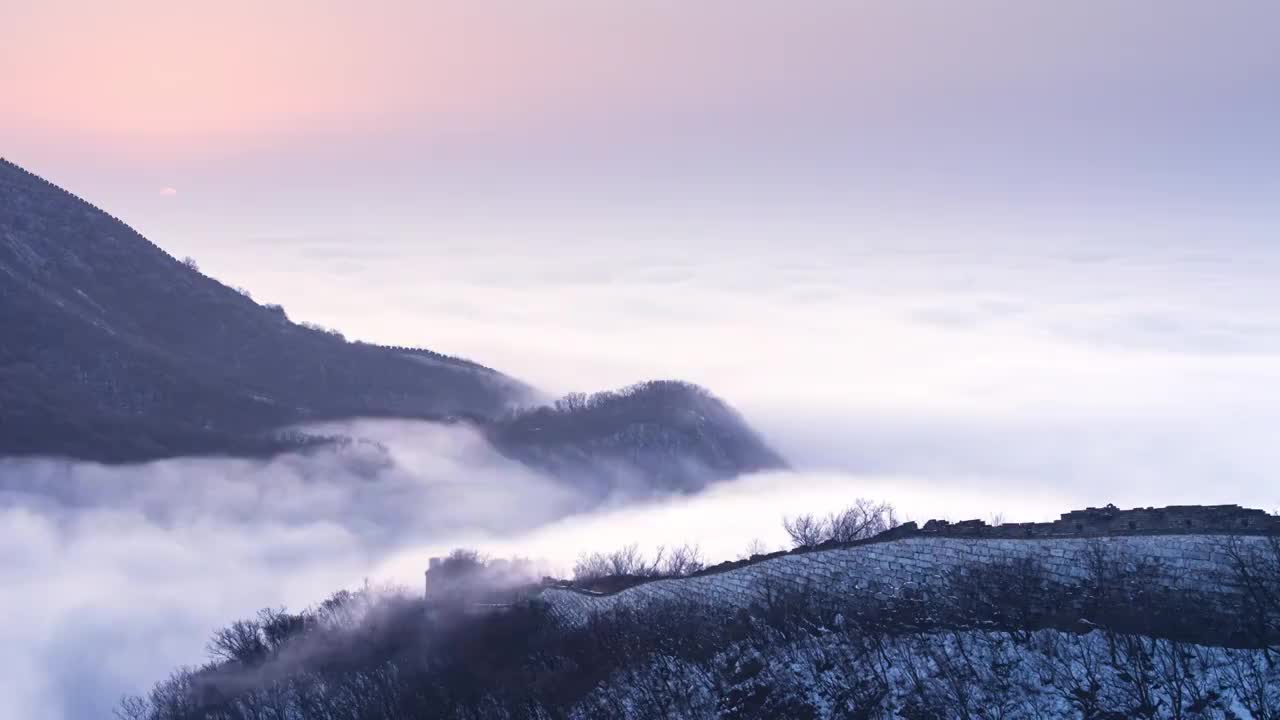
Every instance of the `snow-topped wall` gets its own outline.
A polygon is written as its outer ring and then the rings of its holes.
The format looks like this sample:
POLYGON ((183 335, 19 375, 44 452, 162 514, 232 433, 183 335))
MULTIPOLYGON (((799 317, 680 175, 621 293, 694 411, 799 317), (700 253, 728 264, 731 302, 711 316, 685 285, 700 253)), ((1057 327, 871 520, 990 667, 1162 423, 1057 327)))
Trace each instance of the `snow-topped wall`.
MULTIPOLYGON (((1127 597, 1161 598, 1160 603, 1183 601, 1207 617, 1239 615, 1244 603, 1238 573, 1241 559, 1272 558, 1276 519, 1262 512, 1222 506, 1215 508, 1174 508, 1125 511, 1108 508, 1069 513, 1055 523, 991 526, 979 522, 927 524, 923 530, 910 525, 864 542, 783 554, 713 568, 691 577, 654 580, 611 594, 595 594, 568 587, 546 587, 539 595, 556 618, 571 625, 585 623, 591 614, 624 606, 637 608, 657 602, 699 603, 732 610, 764 605, 789 592, 811 597, 892 603, 899 599, 952 598, 968 576, 988 585, 1021 582, 1015 592, 1041 615, 1071 616, 1087 612, 1080 605, 1099 599, 1089 585, 1110 583, 1127 597)), ((1012 588, 997 587, 986 589, 998 593, 1012 588)))

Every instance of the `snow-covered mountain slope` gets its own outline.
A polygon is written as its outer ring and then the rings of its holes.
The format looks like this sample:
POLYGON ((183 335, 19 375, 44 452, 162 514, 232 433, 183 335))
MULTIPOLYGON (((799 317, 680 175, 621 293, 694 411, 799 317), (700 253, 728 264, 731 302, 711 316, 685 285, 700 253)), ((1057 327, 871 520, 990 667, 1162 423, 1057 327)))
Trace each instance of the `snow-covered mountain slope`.
POLYGON ((902 527, 873 538, 727 564, 681 578, 654 580, 604 596, 561 587, 511 586, 502 579, 510 568, 459 558, 440 581, 454 580, 423 597, 343 592, 300 614, 269 609, 214 636, 219 662, 163 680, 152 695, 125 703, 129 720, 174 720, 246 717, 527 720, 606 718, 705 720, 823 719, 1016 720, 1157 718, 1274 720, 1280 707, 1280 537, 1275 516, 1231 506, 1120 510, 1109 507, 1068 513, 1057 522, 989 527, 977 522, 902 527))
POLYGON ((611 675, 575 704, 567 716, 573 720, 597 718, 711 720, 758 718, 805 718, 810 720, 916 718, 1000 718, 1004 720, 1175 718, 1273 718, 1280 703, 1280 671, 1263 651, 1191 645, 1142 636, 1044 630, 1023 634, 975 630, 913 633, 871 638, 818 624, 801 633, 767 629, 719 649, 706 658, 657 653, 611 675))
POLYGON ((1259 554, 1270 548, 1271 538, 1212 535, 1152 535, 1089 538, 1013 539, 911 538, 774 557, 725 571, 689 577, 659 579, 606 595, 549 586, 539 594, 554 615, 568 623, 584 624, 592 613, 606 612, 621 606, 637 608, 661 602, 696 602, 731 611, 766 602, 770 594, 795 593, 820 596, 875 597, 883 601, 952 592, 957 580, 971 574, 1012 572, 1019 568, 1036 568, 1037 580, 1024 597, 1027 602, 1043 605, 1046 614, 1087 583, 1101 561, 1123 567, 1143 566, 1149 592, 1193 595, 1228 608, 1239 603, 1240 588, 1229 581, 1234 570, 1232 553, 1259 554))

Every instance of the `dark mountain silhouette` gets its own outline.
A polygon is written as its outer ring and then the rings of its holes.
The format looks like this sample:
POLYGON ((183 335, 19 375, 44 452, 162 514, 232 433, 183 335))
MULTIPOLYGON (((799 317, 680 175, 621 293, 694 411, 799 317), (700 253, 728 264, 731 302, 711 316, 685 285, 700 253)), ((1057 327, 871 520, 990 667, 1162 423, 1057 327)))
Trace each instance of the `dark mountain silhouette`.
POLYGON ((115 461, 197 452, 253 452, 271 450, 277 441, 263 438, 264 431, 296 422, 358 416, 440 418, 456 415, 492 418, 529 394, 522 384, 477 364, 427 351, 350 343, 335 334, 291 322, 279 307, 264 306, 172 257, 115 218, 10 163, 0 161, 0 329, 0 452, 60 454, 115 461))
POLYGON ((612 392, 568 395, 550 406, 527 409, 490 424, 488 433, 494 445, 509 456, 560 475, 581 478, 578 484, 595 483, 605 492, 639 481, 647 488, 688 490, 700 488, 710 478, 785 466, 783 459, 769 448, 736 411, 701 387, 679 381, 651 381, 612 392))
POLYGON ((356 417, 393 417, 471 421, 483 427, 498 449, 515 458, 555 471, 630 473, 676 487, 688 486, 701 474, 720 476, 781 464, 736 413, 704 391, 682 383, 654 383, 590 398, 574 395, 552 407, 514 412, 536 396, 527 385, 476 363, 421 349, 385 347, 347 341, 335 332, 291 321, 280 306, 266 306, 179 261, 109 214, 9 162, 0 162, 0 454, 49 454, 113 462, 132 461, 187 454, 268 454, 318 440, 278 430, 301 423, 356 417))

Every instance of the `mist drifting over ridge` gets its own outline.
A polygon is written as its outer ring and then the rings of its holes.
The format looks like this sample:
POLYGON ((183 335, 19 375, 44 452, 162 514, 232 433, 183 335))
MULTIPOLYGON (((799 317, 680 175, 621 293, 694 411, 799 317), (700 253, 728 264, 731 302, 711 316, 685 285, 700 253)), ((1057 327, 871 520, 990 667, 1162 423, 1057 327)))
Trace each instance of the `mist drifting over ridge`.
POLYGON ((423 250, 418 263, 441 277, 428 294, 401 268, 407 249, 366 253, 361 273, 336 273, 305 244, 278 246, 247 275, 298 298, 304 315, 374 334, 418 314, 450 351, 493 352, 510 371, 554 392, 591 389, 646 376, 678 376, 708 383, 745 412, 797 470, 743 477, 687 498, 648 497, 639 507, 584 498, 556 480, 505 459, 465 426, 376 422, 317 428, 371 442, 262 460, 181 459, 113 468, 54 460, 4 461, 2 486, 9 564, 6 640, 40 662, 13 669, 5 695, 20 715, 61 719, 91 714, 182 663, 197 661, 209 630, 266 605, 301 607, 366 579, 417 586, 426 558, 458 545, 538 558, 565 569, 580 552, 615 548, 637 540, 699 544, 713 561, 735 557, 753 540, 779 545, 781 514, 831 510, 860 495, 890 500, 912 518, 1005 516, 1030 521, 1083 505, 1221 502, 1277 506, 1269 474, 1277 458, 1264 430, 1278 413, 1261 389, 1274 381, 1279 334, 1265 311, 1276 254, 1265 246, 1241 243, 1208 252, 1168 234, 1127 242, 1113 233, 1066 247, 986 240, 962 246, 913 234, 914 243, 829 246, 795 258, 756 237, 735 259, 668 248, 583 250, 572 262, 510 252, 500 272, 478 247, 469 254, 423 250), (326 314, 292 278, 314 273, 331 281, 339 296, 366 298, 364 315, 326 314))
MULTIPOLYGON (((1114 487, 1103 496, 1082 487, 1073 492, 963 473, 926 475, 791 471, 750 475, 711 486, 699 494, 598 501, 502 457, 465 428, 370 420, 340 430, 381 444, 324 450, 269 460, 181 459, 114 467, 54 460, 5 461, 0 467, 5 584, 16 591, 6 595, 4 637, 21 667, 6 668, 5 703, 22 717, 64 719, 94 714, 126 692, 136 692, 174 667, 200 659, 210 630, 265 606, 307 607, 335 590, 365 582, 402 584, 415 593, 427 558, 464 545, 498 556, 527 556, 560 575, 585 551, 614 549, 640 540, 648 546, 696 543, 711 561, 737 558, 751 546, 772 549, 785 545, 781 516, 830 509, 861 495, 888 499, 904 510, 905 519, 989 517, 997 513, 1020 520, 1049 519, 1062 510, 1105 499, 1123 505, 1141 505, 1151 493, 1114 487)), ((1226 488, 1165 492, 1169 502, 1229 502, 1239 498, 1226 488)))
POLYGON ((138 692, 179 664, 201 662, 209 631, 267 605, 307 606, 366 579, 418 588, 427 558, 461 545, 567 568, 579 554, 636 543, 699 544, 711 562, 782 543, 781 515, 836 510, 858 496, 893 502, 905 518, 1044 520, 1072 507, 1219 503, 1277 509, 1280 265, 1278 4, 1264 0, 1099 8, 1072 2, 687 3, 499 2, 496 9, 454 0, 302 3, 49 0, 6 4, 0 24, 0 152, 116 214, 156 243, 154 265, 99 253, 127 236, 65 204, 33 221, 26 200, 0 186, 0 409, 14 412, 0 445, 32 432, 32 417, 53 418, 42 454, 106 448, 128 463, 112 466, 39 456, 0 463, 0 717, 64 720, 103 716, 122 692, 138 692), (514 390, 444 356, 473 359, 553 397, 673 377, 709 388, 740 412, 792 469, 750 473, 691 492, 591 493, 497 452, 471 425, 428 423, 461 413, 500 417, 514 390), (210 419, 235 431, 265 408, 280 410, 254 429, 393 411, 417 421, 352 420, 318 429, 361 441, 251 459, 209 458, 199 437, 210 419), (104 371, 139 348, 130 330, 158 318, 185 351, 148 347, 164 392, 122 392, 134 375, 104 371), (127 307, 104 296, 148 285, 205 292, 246 322, 196 312, 162 292, 127 307), (18 336, 82 342, 67 363, 12 342, 18 336), (374 345, 432 348, 428 364, 349 343, 304 321, 374 345), (133 424, 111 436, 71 409, 93 406, 133 424), (154 419, 153 408, 191 410, 194 386, 209 390, 185 427, 154 419), (265 393, 246 353, 290 392, 265 393), (75 271, 19 294, 53 262, 75 271), (34 309, 56 307, 67 326, 33 322, 34 309), (242 343, 284 329, 304 343, 242 343), (33 393, 33 378, 55 366, 65 371, 33 393), (170 275, 190 255, 203 274, 170 275), (119 270, 113 285, 89 282, 108 266, 119 270), (423 372, 450 381, 422 387, 423 372))

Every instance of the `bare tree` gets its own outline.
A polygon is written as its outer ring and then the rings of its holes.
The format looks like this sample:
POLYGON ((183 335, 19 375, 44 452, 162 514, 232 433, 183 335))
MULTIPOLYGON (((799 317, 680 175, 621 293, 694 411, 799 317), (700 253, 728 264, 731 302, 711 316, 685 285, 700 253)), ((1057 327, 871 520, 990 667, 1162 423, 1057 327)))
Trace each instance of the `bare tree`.
POLYGON ((698 546, 685 544, 672 549, 661 562, 658 571, 661 575, 674 577, 685 576, 701 570, 706 566, 698 546))
POLYGON ((579 582, 590 581, 612 576, 646 576, 651 574, 650 567, 645 561, 636 542, 609 553, 598 552, 581 555, 574 567, 574 579, 579 582))
POLYGON ((589 404, 589 399, 586 394, 579 392, 570 393, 555 401, 554 407, 557 411, 566 413, 579 411, 587 408, 589 404))
POLYGON ((794 547, 811 547, 819 544, 827 538, 828 529, 826 521, 811 514, 804 514, 791 518, 783 518, 783 525, 784 529, 790 537, 794 547))
POLYGON ((117 720, 148 720, 152 717, 150 704, 145 698, 135 695, 129 695, 122 698, 118 706, 114 709, 113 714, 117 720))
MULTIPOLYGON (((632 543, 611 553, 608 557, 611 573, 615 575, 626 575, 645 576, 651 574, 650 567, 646 563, 637 543, 632 543)), ((659 561, 663 550, 661 546, 658 550, 659 561)))
POLYGON ((482 569, 487 563, 487 559, 476 550, 465 548, 456 548, 441 561, 440 569, 444 575, 457 574, 464 574, 482 569))
POLYGON ((315 332, 326 334, 334 338, 345 342, 345 335, 339 331, 314 322, 306 321, 301 321, 296 324, 302 327, 315 332))
POLYGON ((285 607, 278 608, 266 608, 259 611, 257 615, 257 622, 260 628, 260 632, 267 648, 276 653, 291 639, 302 632, 306 627, 306 615, 288 613, 285 607))
POLYGON ((888 503, 858 498, 853 504, 822 519, 810 513, 783 519, 783 527, 790 537, 794 547, 812 547, 829 541, 848 542, 869 538, 900 525, 894 506, 888 503))
POLYGON ((255 620, 241 620, 216 631, 206 646, 207 653, 216 661, 239 661, 245 663, 259 662, 267 653, 267 645, 263 637, 260 623, 255 620))
POLYGON ((829 517, 829 539, 839 542, 847 542, 868 538, 895 527, 899 524, 894 507, 888 503, 859 499, 852 505, 840 512, 829 517))
POLYGON ((575 582, 589 582, 608 577, 671 577, 687 575, 705 568, 705 563, 699 547, 685 544, 669 550, 664 546, 657 546, 652 560, 647 559, 636 542, 608 553, 593 553, 580 555, 573 569, 575 582))
POLYGON ((766 544, 760 538, 753 538, 738 557, 739 560, 744 560, 755 556, 768 554, 772 552, 766 544))
POLYGON ((1241 536, 1229 536, 1224 542, 1223 550, 1230 564, 1229 581, 1242 592, 1244 620, 1251 626, 1250 630, 1264 647, 1268 661, 1274 663, 1279 653, 1275 646, 1280 643, 1280 537, 1271 536, 1252 543, 1241 536))
POLYGON ((1277 720, 1280 716, 1280 672, 1270 660, 1256 652, 1234 650, 1229 652, 1225 676, 1225 684, 1235 698, 1251 717, 1260 720, 1277 720))

